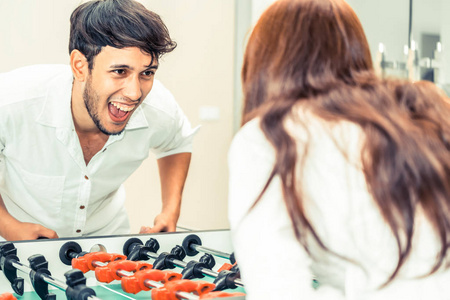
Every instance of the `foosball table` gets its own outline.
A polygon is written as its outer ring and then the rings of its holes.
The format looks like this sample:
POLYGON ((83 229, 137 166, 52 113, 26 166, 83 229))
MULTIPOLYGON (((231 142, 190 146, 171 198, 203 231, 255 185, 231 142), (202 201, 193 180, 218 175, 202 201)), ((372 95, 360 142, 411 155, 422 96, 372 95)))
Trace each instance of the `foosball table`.
POLYGON ((18 299, 27 300, 41 299, 45 300, 62 299, 76 300, 123 299, 151 299, 158 300, 181 299, 227 299, 240 300, 245 299, 245 290, 240 278, 239 268, 235 261, 228 230, 196 231, 135 235, 71 238, 63 238, 52 240, 5 242, 0 243, 0 300, 18 299))

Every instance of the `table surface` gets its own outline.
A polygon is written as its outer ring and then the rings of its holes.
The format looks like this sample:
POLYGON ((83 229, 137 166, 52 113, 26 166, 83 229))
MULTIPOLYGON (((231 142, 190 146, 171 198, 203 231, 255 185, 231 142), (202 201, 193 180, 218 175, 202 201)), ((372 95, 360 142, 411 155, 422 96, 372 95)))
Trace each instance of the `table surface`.
MULTIPOLYGON (((108 284, 103 286, 98 286, 92 287, 96 293, 97 297, 104 300, 108 299, 151 299, 151 291, 142 291, 136 294, 131 294, 123 292, 121 288, 120 284, 108 284)), ((25 292, 23 296, 19 296, 15 294, 12 295, 16 296, 20 300, 40 300, 39 296, 34 292, 25 292)), ((58 290, 52 290, 50 291, 56 295, 56 299, 66 299, 65 292, 58 290)), ((233 290, 225 290, 230 293, 237 292, 245 292, 243 288, 238 287, 237 289, 233 290)), ((244 299, 244 297, 233 297, 232 299, 244 299)), ((226 299, 225 297, 220 299, 226 299)))

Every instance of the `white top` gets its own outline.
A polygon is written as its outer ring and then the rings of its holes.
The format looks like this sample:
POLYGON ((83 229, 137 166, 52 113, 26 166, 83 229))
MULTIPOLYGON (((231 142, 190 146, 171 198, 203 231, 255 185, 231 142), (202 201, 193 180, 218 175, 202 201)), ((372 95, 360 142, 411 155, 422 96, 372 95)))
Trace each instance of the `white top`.
POLYGON ((169 91, 160 82, 155 81, 151 92, 131 117, 125 129, 120 135, 110 136, 102 150, 96 154, 86 166, 71 114, 71 94, 73 77, 69 66, 61 65, 38 65, 19 69, 0 75, 0 192, 9 213, 20 221, 38 223, 55 230, 60 237, 71 236, 117 234, 129 233, 129 221, 124 207, 125 193, 122 184, 139 166, 148 157, 150 149, 159 158, 177 153, 191 152, 194 130, 169 91))
MULTIPOLYGON (((266 183, 275 161, 275 150, 265 137, 257 119, 248 122, 235 136, 229 154, 229 216, 233 245, 247 294, 247 300, 276 299, 381 299, 385 300, 450 299, 450 272, 446 271, 418 280, 416 275, 424 275, 431 269, 439 244, 428 223, 421 216, 417 218, 417 229, 413 243, 414 250, 399 276, 386 288, 378 289, 389 277, 397 264, 397 249, 395 240, 367 189, 359 158, 363 135, 359 127, 349 122, 342 122, 332 125, 310 114, 299 113, 309 132, 300 125, 290 122, 287 126, 296 139, 299 147, 308 141, 309 145, 301 181, 308 216, 322 240, 330 249, 356 262, 348 262, 321 250, 316 244, 311 243, 310 249, 315 259, 310 257, 296 240, 282 195, 280 179, 276 176, 264 196, 253 209, 248 211, 266 183), (311 279, 316 278, 320 284, 318 289, 312 288, 311 279)), ((299 157, 304 156, 299 149, 299 157)))

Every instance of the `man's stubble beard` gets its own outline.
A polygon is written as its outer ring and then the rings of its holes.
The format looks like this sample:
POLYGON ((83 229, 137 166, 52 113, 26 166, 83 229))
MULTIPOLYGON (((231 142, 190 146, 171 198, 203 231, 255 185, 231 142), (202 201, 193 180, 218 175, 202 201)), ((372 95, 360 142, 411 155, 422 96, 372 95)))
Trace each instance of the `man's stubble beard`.
POLYGON ((100 100, 98 95, 92 87, 92 77, 88 76, 85 88, 83 94, 83 99, 87 110, 92 120, 99 130, 103 133, 107 135, 120 135, 125 128, 122 129, 118 132, 109 132, 102 124, 98 115, 98 104, 100 100))

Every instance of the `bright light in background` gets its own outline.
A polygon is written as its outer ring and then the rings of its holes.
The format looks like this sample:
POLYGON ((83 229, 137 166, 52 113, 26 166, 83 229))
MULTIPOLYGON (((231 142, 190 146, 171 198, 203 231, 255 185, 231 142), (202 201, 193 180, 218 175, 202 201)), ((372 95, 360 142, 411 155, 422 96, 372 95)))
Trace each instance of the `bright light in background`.
POLYGON ((409 51, 409 49, 408 45, 404 45, 403 51, 404 53, 404 55, 408 55, 409 51))

